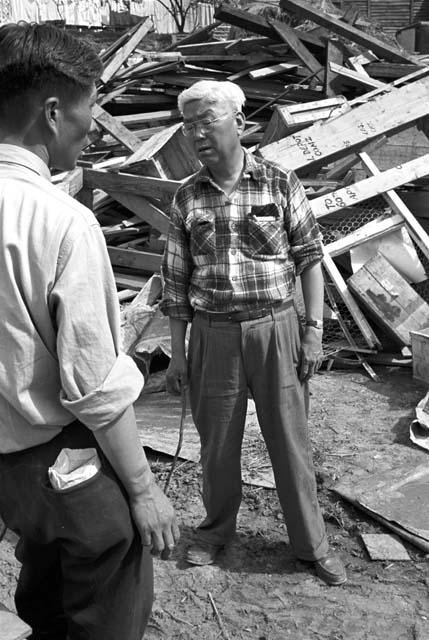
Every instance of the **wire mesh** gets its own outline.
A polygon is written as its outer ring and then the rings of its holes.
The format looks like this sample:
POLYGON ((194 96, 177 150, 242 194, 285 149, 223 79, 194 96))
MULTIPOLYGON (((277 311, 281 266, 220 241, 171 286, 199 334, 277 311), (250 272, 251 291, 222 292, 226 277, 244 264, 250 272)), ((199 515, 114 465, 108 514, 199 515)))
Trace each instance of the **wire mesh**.
MULTIPOLYGON (((338 212, 333 216, 321 220, 319 224, 325 245, 344 237, 368 223, 383 216, 392 214, 392 209, 382 196, 376 196, 354 207, 338 212)), ((337 288, 331 280, 329 274, 325 272, 325 283, 333 297, 344 322, 357 346, 361 348, 369 348, 359 328, 339 294, 337 288)), ((341 344, 349 346, 338 321, 325 319, 324 338, 324 350, 328 353, 337 350, 341 344)), ((345 281, 352 273, 348 253, 336 260, 337 265, 345 281)), ((429 304, 429 278, 424 281, 413 285, 414 290, 429 304)), ((429 273, 429 260, 415 243, 414 244, 419 258, 426 272, 429 273)), ((371 323, 372 327, 382 343, 388 344, 389 340, 383 334, 383 330, 371 323)), ((325 293, 325 302, 329 308, 330 304, 325 293)))

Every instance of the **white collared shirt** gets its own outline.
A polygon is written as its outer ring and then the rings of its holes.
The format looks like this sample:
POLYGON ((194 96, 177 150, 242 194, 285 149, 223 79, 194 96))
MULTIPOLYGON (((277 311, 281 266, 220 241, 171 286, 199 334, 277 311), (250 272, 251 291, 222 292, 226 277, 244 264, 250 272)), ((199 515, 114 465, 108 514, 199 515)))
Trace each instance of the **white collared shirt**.
POLYGON ((29 151, 14 145, 0 144, 0 454, 28 448, 50 440, 61 431, 62 427, 77 419, 94 430, 110 423, 135 401, 143 385, 142 376, 131 358, 120 352, 119 305, 112 271, 103 234, 93 213, 51 183, 49 170, 41 159, 29 151))

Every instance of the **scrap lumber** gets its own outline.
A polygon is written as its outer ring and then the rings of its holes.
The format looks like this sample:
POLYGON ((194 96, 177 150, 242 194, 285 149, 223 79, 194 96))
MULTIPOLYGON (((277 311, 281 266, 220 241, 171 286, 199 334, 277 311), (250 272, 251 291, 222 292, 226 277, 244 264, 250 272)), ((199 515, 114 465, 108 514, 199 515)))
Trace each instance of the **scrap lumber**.
POLYGON ((93 109, 93 118, 103 129, 107 131, 117 140, 133 153, 140 148, 141 144, 140 138, 130 131, 124 125, 111 115, 104 109, 100 105, 96 104, 93 109))
POLYGON ((322 263, 333 283, 344 304, 345 304, 353 319, 359 329, 369 348, 381 349, 381 342, 368 322, 364 314, 359 307, 348 288, 337 266, 325 246, 324 249, 324 254, 322 263))
POLYGON ((275 161, 287 169, 292 169, 299 173, 322 166, 330 161, 348 154, 387 132, 391 133, 429 114, 429 78, 423 78, 399 88, 393 88, 388 92, 377 96, 372 100, 366 102, 335 118, 314 124, 303 132, 295 133, 283 139, 262 147, 259 152, 264 158, 275 161))
POLYGON ((169 228, 170 218, 166 213, 149 200, 141 196, 128 193, 121 191, 116 191, 109 188, 108 194, 115 200, 137 215, 142 220, 146 222, 162 233, 167 233, 169 228))
POLYGON ((334 212, 349 207, 402 185, 406 183, 420 178, 429 174, 429 153, 425 155, 400 166, 379 173, 354 184, 340 189, 311 200, 311 207, 316 218, 320 218, 334 212))
POLYGON ((105 67, 107 63, 114 55, 130 38, 136 31, 139 27, 139 22, 126 31, 118 38, 111 43, 108 47, 100 52, 99 56, 105 67))
POLYGON ((344 47, 340 41, 336 38, 330 37, 327 42, 326 53, 325 71, 324 92, 329 97, 333 97, 338 94, 341 93, 343 85, 341 80, 331 67, 331 63, 342 65, 344 61, 344 47))
MULTIPOLYGON (((214 16, 216 19, 254 33, 277 40, 278 38, 272 24, 276 23, 283 24, 278 21, 274 21, 270 24, 264 17, 252 14, 244 10, 236 8, 226 4, 221 4, 215 11, 214 16)), ((308 32, 296 30, 297 35, 301 41, 310 47, 314 47, 320 50, 325 50, 325 43, 319 38, 308 32)))
POLYGON ((166 128, 151 137, 140 145, 137 151, 130 156, 120 167, 120 171, 126 171, 143 175, 164 178, 170 178, 179 180, 185 178, 194 173, 200 168, 201 164, 191 144, 182 132, 182 123, 177 123, 166 128))
POLYGON ((381 58, 392 62, 411 63, 419 64, 418 59, 412 55, 402 51, 398 48, 393 47, 345 22, 329 15, 320 9, 316 9, 310 4, 302 0, 280 0, 280 7, 287 12, 291 12, 301 17, 312 21, 319 25, 326 27, 330 31, 340 36, 347 38, 353 42, 369 49, 381 58))
POLYGON ((378 254, 366 262, 358 271, 348 278, 347 283, 353 293, 373 315, 388 334, 400 344, 407 346, 411 345, 410 331, 420 330, 427 327, 429 315, 429 305, 382 255, 378 254))
POLYGON ((152 274, 160 270, 161 259, 162 257, 160 254, 126 248, 121 248, 110 246, 107 247, 111 263, 114 266, 124 267, 130 269, 135 269, 144 274, 152 274))
POLYGON ((311 53, 300 39, 296 30, 282 22, 271 20, 267 21, 274 29, 278 35, 294 52, 300 59, 312 74, 315 74, 314 79, 318 79, 323 86, 324 79, 324 69, 315 57, 311 53))
POLYGON ((345 67, 334 62, 330 62, 330 70, 340 77, 350 81, 360 86, 378 88, 383 88, 387 85, 385 83, 370 77, 367 73, 360 71, 349 69, 345 67))
POLYGON ((358 346, 349 329, 346 322, 342 316, 337 305, 333 292, 331 290, 335 285, 327 280, 326 276, 328 273, 325 267, 324 276, 324 290, 330 306, 334 314, 349 345, 349 349, 351 350, 358 361, 363 367, 374 381, 379 382, 380 378, 379 377, 361 354, 361 352, 366 350, 359 347, 358 346))
POLYGON ((291 133, 308 126, 319 120, 324 120, 344 113, 350 109, 350 108, 344 96, 337 96, 337 97, 311 102, 286 105, 277 105, 274 109, 273 114, 265 130, 264 135, 261 141, 261 147, 284 137, 291 133))
POLYGON ((326 249, 332 258, 342 254, 365 242, 379 237, 387 233, 400 229, 405 223, 403 217, 399 214, 395 214, 387 217, 381 217, 365 224, 349 234, 330 243, 325 244, 326 249))
MULTIPOLYGON (((429 236, 421 225, 412 213, 394 190, 387 190, 382 194, 393 210, 397 212, 404 220, 406 222, 414 241, 429 260, 429 236)), ((363 164, 370 174, 377 177, 380 173, 377 167, 366 152, 361 152, 359 156, 363 164)))
POLYGON ((58 174, 52 178, 52 182, 57 185, 60 189, 69 195, 73 197, 79 193, 83 187, 83 171, 82 167, 77 167, 69 171, 58 174))
POLYGON ((120 68, 143 38, 153 27, 152 21, 146 17, 140 23, 138 27, 127 41, 114 55, 105 67, 101 76, 101 82, 105 84, 109 81, 120 68))
POLYGON ((108 190, 118 191, 122 191, 136 195, 141 195, 162 200, 168 196, 172 197, 182 182, 178 180, 172 180, 149 177, 123 173, 114 173, 103 170, 97 170, 85 168, 83 172, 83 184, 87 187, 98 188, 108 192, 108 190))

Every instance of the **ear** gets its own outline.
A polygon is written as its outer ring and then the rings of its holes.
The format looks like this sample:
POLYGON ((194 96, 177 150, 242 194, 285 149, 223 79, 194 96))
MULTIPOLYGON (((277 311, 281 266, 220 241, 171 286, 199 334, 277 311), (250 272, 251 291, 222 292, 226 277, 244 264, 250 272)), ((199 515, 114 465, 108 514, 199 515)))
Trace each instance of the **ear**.
POLYGON ((245 127, 246 120, 244 114, 240 111, 236 113, 235 118, 235 123, 236 121, 238 135, 241 136, 244 131, 245 127))
POLYGON ((60 99, 54 96, 52 96, 45 99, 44 104, 44 116, 45 122, 49 130, 53 133, 57 133, 58 131, 60 116, 60 99))

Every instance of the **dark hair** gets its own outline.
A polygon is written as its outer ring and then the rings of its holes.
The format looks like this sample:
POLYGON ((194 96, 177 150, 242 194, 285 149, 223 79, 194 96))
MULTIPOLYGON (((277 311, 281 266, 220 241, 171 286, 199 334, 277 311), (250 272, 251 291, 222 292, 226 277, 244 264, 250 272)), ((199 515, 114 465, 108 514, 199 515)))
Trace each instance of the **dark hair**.
POLYGON ((0 27, 0 111, 18 98, 32 92, 48 91, 69 92, 71 99, 80 97, 87 92, 99 78, 102 72, 102 64, 94 49, 86 41, 76 38, 66 31, 49 24, 32 24, 21 22, 17 24, 8 24, 0 27))

